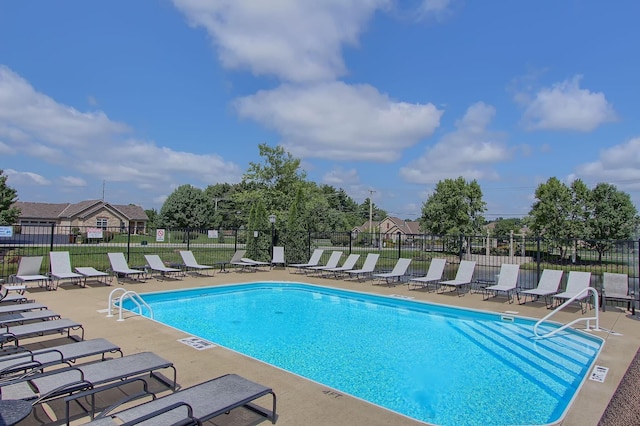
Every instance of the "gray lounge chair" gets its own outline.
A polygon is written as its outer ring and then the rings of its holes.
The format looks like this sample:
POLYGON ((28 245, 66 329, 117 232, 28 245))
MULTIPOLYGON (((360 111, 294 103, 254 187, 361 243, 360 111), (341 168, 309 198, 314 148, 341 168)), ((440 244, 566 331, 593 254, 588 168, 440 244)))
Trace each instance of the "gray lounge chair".
POLYGON ((578 297, 574 300, 579 303, 583 314, 586 310, 586 303, 582 303, 591 299, 591 294, 586 290, 590 285, 591 272, 569 271, 566 287, 564 292, 559 293, 553 296, 553 299, 559 304, 567 301, 577 296, 578 297))
POLYGON ((456 276, 453 280, 440 281, 438 285, 441 290, 444 287, 452 287, 456 292, 458 296, 465 295, 465 287, 470 290, 476 263, 475 261, 462 260, 459 265, 456 276))
POLYGON ((373 275, 374 280, 372 283, 373 285, 377 279, 380 283, 384 280, 390 288, 392 282, 400 282, 405 275, 408 268, 411 262, 411 258, 399 258, 391 272, 385 273, 379 273, 373 275))
POLYGON ((205 422, 215 417, 239 407, 245 407, 269 419, 272 423, 276 423, 276 396, 272 389, 246 379, 236 374, 228 374, 144 403, 112 414, 108 413, 103 413, 87 425, 96 426, 126 424, 141 424, 144 420, 149 420, 148 424, 160 425, 179 424, 186 419, 196 419, 200 422, 205 422), (268 394, 272 395, 272 411, 267 410, 250 402, 268 394))
POLYGON ((39 303, 31 302, 33 303, 24 303, 8 304, 4 305, 4 304, 0 305, 0 315, 12 313, 29 311, 36 310, 47 309, 47 306, 43 305, 39 303))
POLYGON ((5 304, 27 303, 27 297, 21 292, 24 288, 23 286, 11 286, 1 285, 0 292, 0 303, 5 304), (13 290, 18 288, 17 292, 10 292, 10 290, 13 290), (21 291, 19 287, 23 287, 21 291))
POLYGON ((322 271, 338 267, 338 264, 343 253, 342 251, 333 251, 330 256, 325 265, 312 266, 304 268, 304 273, 307 274, 322 273, 322 271))
POLYGON ((324 251, 323 249, 314 249, 314 250, 308 262, 307 263, 303 263, 289 264, 288 266, 293 269, 293 272, 304 273, 303 269, 309 267, 318 266, 324 251))
POLYGON ((11 326, 5 326, 0 329, 0 347, 8 342, 14 342, 17 346, 21 339, 55 333, 67 333, 67 337, 71 338, 71 330, 81 330, 81 336, 80 340, 84 340, 84 329, 82 325, 69 319, 58 319, 56 320, 42 321, 35 323, 11 326))
POLYGON ((86 286, 87 279, 91 278, 95 278, 97 282, 101 283, 108 286, 110 285, 112 280, 112 276, 106 272, 100 271, 92 267, 76 267, 75 270, 78 274, 82 275, 83 279, 83 286, 86 286))
POLYGON ((274 246, 273 249, 273 253, 271 262, 271 266, 272 268, 279 265, 286 268, 286 264, 284 247, 280 246, 274 246))
POLYGON ((635 314, 635 296, 633 291, 629 289, 628 275, 623 273, 613 273, 603 272, 603 284, 601 293, 602 295, 601 301, 602 311, 606 311, 606 305, 607 301, 622 302, 627 302, 627 310, 630 310, 634 316, 635 314))
POLYGON ((563 274, 563 270, 558 270, 544 269, 541 275, 540 279, 536 288, 532 289, 519 291, 517 295, 519 303, 525 304, 528 296, 533 299, 537 299, 544 296, 545 305, 549 308, 550 302, 549 297, 555 295, 558 291, 563 274), (523 295, 524 300, 520 303, 520 296, 523 295))
POLYGON ((86 358, 92 356, 100 355, 103 362, 107 353, 118 353, 123 356, 121 348, 102 338, 97 338, 34 350, 30 350, 23 347, 16 347, 14 353, 0 357, 0 376, 18 372, 23 372, 35 369, 43 369, 50 366, 56 366, 62 364, 68 364, 82 358, 86 358))
POLYGON ((513 303, 513 296, 516 292, 519 273, 519 264, 502 264, 500 270, 498 281, 496 285, 489 286, 484 288, 484 300, 488 300, 492 293, 495 298, 501 293, 505 294, 509 303, 513 303))
POLYGON ((374 271, 379 257, 379 253, 368 253, 364 263, 361 269, 355 269, 344 272, 351 278, 355 278, 359 281, 361 277, 370 277, 374 271))
POLYGON ((337 278, 342 274, 349 270, 353 270, 360 256, 359 254, 350 254, 345 261, 342 266, 333 268, 326 268, 322 269, 322 276, 334 276, 332 277, 337 278))
MULTIPOLYGON (((88 363, 76 366, 50 370, 46 372, 26 376, 0 383, 0 391, 3 399, 18 399, 31 401, 33 405, 56 399, 109 383, 120 385, 122 380, 143 375, 149 374, 173 389, 176 387, 176 369, 172 363, 151 352, 143 352, 94 363, 88 363), (158 370, 173 369, 173 378, 171 382, 166 381, 164 377, 156 375, 158 370)), ((69 419, 69 406, 67 402, 67 419, 69 419)), ((92 400, 92 414, 95 410, 94 401, 92 400)))
POLYGON ((107 253, 110 263, 111 267, 110 269, 113 274, 117 276, 121 276, 124 278, 128 278, 140 281, 143 281, 146 275, 146 271, 142 270, 134 269, 130 268, 124 256, 124 253, 118 252, 116 253, 107 253))
MULTIPOLYGON (((179 252, 183 261, 184 267, 186 271, 193 272, 201 276, 201 271, 212 271, 214 268, 214 266, 200 264, 196 259, 192 251, 188 250, 184 250, 179 252)), ((207 273, 203 275, 208 275, 207 273)))
POLYGON ((151 276, 155 271, 157 280, 159 275, 163 279, 168 278, 181 279, 183 274, 182 270, 177 268, 168 267, 164 264, 159 255, 144 255, 148 265, 151 270, 151 276))
POLYGON ((16 283, 25 284, 34 282, 40 287, 50 289, 50 278, 44 275, 40 274, 40 269, 42 265, 43 256, 24 256, 20 258, 19 266, 16 274, 9 276, 8 281, 10 283, 16 283))
POLYGON ((34 310, 30 311, 16 312, 4 314, 0 314, 0 327, 13 324, 24 324, 25 322, 29 322, 41 320, 59 319, 60 315, 50 310, 46 309, 39 310, 34 310))
POLYGON ((414 289, 418 287, 426 287, 429 292, 429 286, 433 284, 436 290, 439 283, 442 279, 446 263, 446 259, 440 258, 435 258, 431 260, 426 276, 421 277, 413 278, 408 281, 408 286, 411 290, 411 284, 414 284, 414 289))
POLYGON ((70 280, 72 284, 81 285, 83 276, 71 270, 70 256, 68 251, 62 251, 56 252, 52 251, 49 253, 50 261, 50 270, 51 268, 50 276, 51 278, 50 289, 55 290, 62 280, 70 280))

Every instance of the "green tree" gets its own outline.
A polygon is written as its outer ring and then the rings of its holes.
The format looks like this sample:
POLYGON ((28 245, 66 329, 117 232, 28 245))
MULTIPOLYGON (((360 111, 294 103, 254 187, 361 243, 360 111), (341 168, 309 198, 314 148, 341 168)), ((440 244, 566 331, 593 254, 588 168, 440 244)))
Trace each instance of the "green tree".
POLYGON ((370 198, 366 198, 363 203, 359 205, 357 210, 357 214, 360 220, 357 224, 358 226, 369 220, 370 214, 371 212, 371 219, 375 222, 379 222, 386 218, 388 215, 386 211, 380 208, 373 202, 370 207, 371 202, 370 198))
POLYGON ((17 200, 17 191, 13 188, 7 185, 6 182, 8 177, 4 175, 4 171, 0 168, 0 225, 12 225, 16 223, 21 212, 16 206, 12 206, 17 200))
POLYGON ((544 183, 540 184, 535 192, 536 199, 529 214, 529 225, 533 233, 548 238, 551 244, 559 249, 561 258, 564 258, 565 247, 565 243, 574 231, 569 222, 572 210, 572 205, 573 199, 570 188, 553 176, 544 183))
POLYGON ((158 211, 155 209, 145 209, 145 212, 148 218, 147 227, 149 229, 153 229, 158 227, 159 215, 158 211))
POLYGON ((422 230, 437 235, 472 235, 480 233, 485 222, 483 214, 486 209, 486 204, 482 199, 482 191, 476 180, 468 182, 461 176, 456 179, 448 179, 438 182, 433 193, 422 206, 422 215, 419 221, 422 230))
POLYGON ((305 225, 304 198, 303 190, 300 188, 297 192, 294 201, 291 206, 288 213, 286 231, 283 237, 285 248, 286 259, 287 263, 303 263, 308 260, 309 252, 307 245, 307 239, 306 237, 308 232, 305 225))
POLYGON ((169 228, 186 228, 201 229, 209 227, 211 215, 211 205, 206 199, 202 190, 187 184, 178 187, 168 197, 161 208, 159 218, 160 225, 169 228))
POLYGON ((588 223, 588 227, 590 231, 590 235, 593 239, 589 244, 599 253, 599 261, 603 260, 601 256, 613 246, 613 240, 621 240, 630 239, 633 235, 639 223, 639 219, 637 210, 630 198, 629 194, 618 190, 615 186, 607 183, 600 183, 591 191, 590 198, 592 207, 592 211, 588 223))
POLYGON ((522 219, 518 218, 498 218, 495 222, 492 234, 495 237, 503 237, 510 236, 511 232, 515 233, 519 233, 523 225, 522 219))

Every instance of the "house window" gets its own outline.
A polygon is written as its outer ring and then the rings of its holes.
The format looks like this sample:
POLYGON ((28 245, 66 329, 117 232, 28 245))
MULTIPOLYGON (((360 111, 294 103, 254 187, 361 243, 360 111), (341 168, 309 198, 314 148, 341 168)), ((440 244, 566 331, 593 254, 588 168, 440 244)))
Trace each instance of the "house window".
POLYGON ((96 224, 97 228, 102 228, 100 229, 106 230, 108 225, 108 218, 100 217, 99 216, 96 220, 96 224))

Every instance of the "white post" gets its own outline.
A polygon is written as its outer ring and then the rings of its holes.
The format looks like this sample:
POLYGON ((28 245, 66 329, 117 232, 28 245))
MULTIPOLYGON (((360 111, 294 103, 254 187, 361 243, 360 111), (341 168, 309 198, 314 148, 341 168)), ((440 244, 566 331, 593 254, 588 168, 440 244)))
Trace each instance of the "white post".
POLYGON ((490 255, 490 232, 491 231, 487 230, 486 244, 485 253, 486 257, 488 258, 490 255))
POLYGON ((514 253, 513 246, 513 230, 511 230, 510 233, 509 253, 509 261, 512 262, 513 260, 514 253))

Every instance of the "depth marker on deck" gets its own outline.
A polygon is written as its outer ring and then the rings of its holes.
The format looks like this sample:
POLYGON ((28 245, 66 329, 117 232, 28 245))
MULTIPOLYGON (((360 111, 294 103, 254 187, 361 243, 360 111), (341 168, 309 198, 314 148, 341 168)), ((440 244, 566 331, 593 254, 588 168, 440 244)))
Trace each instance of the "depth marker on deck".
POLYGON ((592 371, 592 372, 589 378, 590 380, 602 383, 605 381, 609 368, 597 365, 596 365, 592 371))
POLYGON ((203 350, 215 347, 217 346, 206 340, 194 336, 186 338, 178 339, 178 341, 182 343, 192 347, 198 350, 203 350))

